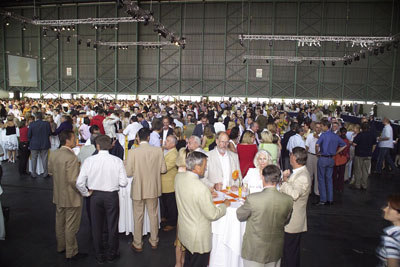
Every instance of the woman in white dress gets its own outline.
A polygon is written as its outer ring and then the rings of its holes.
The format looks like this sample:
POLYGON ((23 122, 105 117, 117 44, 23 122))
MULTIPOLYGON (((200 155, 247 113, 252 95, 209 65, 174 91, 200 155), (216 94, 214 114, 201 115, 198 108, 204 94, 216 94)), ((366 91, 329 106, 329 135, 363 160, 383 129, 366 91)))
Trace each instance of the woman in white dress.
POLYGON ((8 153, 9 162, 14 163, 15 163, 16 155, 16 150, 17 152, 19 141, 18 143, 19 131, 14 122, 14 118, 12 114, 7 116, 7 121, 4 127, 6 131, 6 135, 5 142, 4 146, 8 153))
POLYGON ((263 190, 262 171, 267 165, 273 164, 272 159, 270 155, 267 151, 263 150, 259 150, 255 156, 254 158, 254 162, 255 168, 249 168, 247 173, 244 179, 243 180, 243 184, 247 184, 248 185, 249 193, 253 193, 260 192, 263 190))

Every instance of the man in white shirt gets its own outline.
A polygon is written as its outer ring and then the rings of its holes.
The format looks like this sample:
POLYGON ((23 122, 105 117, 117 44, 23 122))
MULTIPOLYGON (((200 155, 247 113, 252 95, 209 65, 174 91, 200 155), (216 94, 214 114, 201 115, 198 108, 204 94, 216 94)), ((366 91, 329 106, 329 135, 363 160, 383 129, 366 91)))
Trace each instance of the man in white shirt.
POLYGON ((216 133, 221 132, 219 131, 224 131, 226 130, 225 128, 225 124, 224 126, 222 117, 219 117, 218 120, 218 122, 214 123, 214 128, 216 133))
POLYGON ((378 139, 379 143, 378 142, 379 151, 376 168, 376 172, 377 174, 381 174, 382 173, 382 169, 383 161, 386 160, 386 161, 391 167, 393 175, 399 173, 399 171, 395 165, 391 157, 390 153, 394 146, 393 141, 393 131, 389 119, 385 117, 383 120, 384 127, 381 135, 378 139))
POLYGON ((113 113, 112 112, 109 116, 104 119, 102 123, 104 128, 105 134, 111 138, 115 139, 116 137, 116 132, 115 123, 117 123, 120 119, 118 115, 113 113))
POLYGON ((130 118, 130 122, 132 122, 123 130, 123 134, 128 136, 128 149, 130 149, 134 143, 134 141, 136 137, 137 132, 143 127, 138 121, 138 120, 137 116, 133 116, 130 118))
POLYGON ((315 149, 316 142, 317 142, 321 132, 321 123, 317 122, 314 127, 314 132, 308 135, 306 140, 305 147, 306 145, 306 150, 308 154, 306 166, 312 180, 313 178, 314 182, 314 191, 315 195, 319 196, 318 185, 318 179, 317 172, 318 174, 317 168, 318 158, 316 154, 315 149))
POLYGON ((93 241, 96 255, 96 259, 99 264, 104 263, 107 258, 107 262, 112 262, 119 257, 118 224, 119 218, 119 197, 118 195, 119 187, 125 187, 128 182, 123 162, 119 158, 109 154, 108 150, 111 149, 111 140, 109 136, 101 135, 95 139, 97 149, 99 153, 86 159, 82 167, 76 183, 76 187, 84 197, 90 196, 90 211, 93 241), (103 231, 103 225, 105 220, 107 220, 108 234, 108 252, 105 253, 102 237, 103 231))
POLYGON ((159 119, 155 118, 152 123, 152 131, 150 135, 150 137, 149 144, 156 147, 161 147, 160 133, 162 130, 162 121, 159 119))
POLYGON ((288 149, 289 153, 292 153, 293 148, 298 147, 300 147, 305 148, 305 144, 303 138, 304 133, 304 129, 302 127, 298 127, 296 134, 290 137, 287 146, 287 151, 288 149))
POLYGON ((165 143, 167 136, 172 135, 174 134, 173 130, 170 126, 170 118, 165 116, 162 120, 163 125, 162 134, 162 144, 166 144, 165 143))

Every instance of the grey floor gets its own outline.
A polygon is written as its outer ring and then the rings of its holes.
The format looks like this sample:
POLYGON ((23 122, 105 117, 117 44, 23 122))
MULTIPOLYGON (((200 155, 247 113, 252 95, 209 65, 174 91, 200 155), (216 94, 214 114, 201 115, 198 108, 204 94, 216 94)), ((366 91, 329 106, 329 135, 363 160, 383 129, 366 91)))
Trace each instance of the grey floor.
MULTIPOLYGON (((353 191, 346 185, 343 193, 335 195, 335 205, 328 207, 316 207, 310 204, 316 200, 310 197, 308 211, 308 232, 303 236, 301 250, 301 266, 307 267, 338 266, 376 266, 377 262, 375 254, 375 249, 379 243, 379 238, 383 228, 390 225, 382 219, 381 207, 385 204, 385 197, 392 192, 400 192, 400 177, 389 175, 384 175, 380 177, 370 177, 370 185, 367 191, 353 191)), ((87 258, 78 262, 66 262, 63 255, 57 254, 54 228, 55 220, 55 210, 52 201, 52 179, 33 179, 28 176, 19 176, 17 169, 17 164, 2 163, 4 173, 2 183, 4 193, 1 197, 1 205, 10 207, 10 219, 6 226, 6 241, 0 241, 0 267, 51 266, 96 266, 89 234, 88 221, 84 211, 78 238, 80 251, 90 253, 87 258)), ((160 231, 160 241, 158 249, 153 252, 145 236, 144 252, 140 254, 132 252, 129 247, 132 237, 120 233, 120 246, 121 258, 113 264, 106 264, 102 266, 129 266, 134 267, 149 266, 154 267, 175 266, 175 257, 173 244, 175 237, 175 230, 167 233, 160 231)))

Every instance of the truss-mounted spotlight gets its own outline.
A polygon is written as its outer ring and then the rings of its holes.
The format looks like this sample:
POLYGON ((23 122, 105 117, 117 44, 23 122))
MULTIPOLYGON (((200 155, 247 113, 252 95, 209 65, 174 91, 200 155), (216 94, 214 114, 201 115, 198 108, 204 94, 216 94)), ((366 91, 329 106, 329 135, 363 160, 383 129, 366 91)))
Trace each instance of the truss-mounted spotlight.
POLYGON ((56 28, 55 26, 53 29, 54 32, 57 32, 58 30, 57 26, 56 28))
POLYGON ((271 39, 269 42, 269 46, 272 47, 273 45, 273 41, 271 39))
POLYGON ((43 28, 43 36, 46 37, 47 37, 47 28, 43 28))
POLYGON ((247 60, 246 57, 243 61, 243 64, 245 64, 247 60))
POLYGON ((383 54, 385 50, 385 47, 384 46, 380 46, 379 49, 381 54, 383 54))
POLYGON ((67 26, 66 29, 67 31, 71 31, 71 27, 69 26, 67 26))
POLYGON ((62 26, 61 29, 61 31, 65 31, 66 30, 65 26, 62 26))
POLYGON ((25 31, 26 31, 27 27, 26 29, 26 23, 23 23, 22 26, 22 30, 25 31))
POLYGON ((366 58, 366 53, 364 52, 361 53, 361 58, 364 59, 366 58))
POLYGON ((95 44, 97 43, 93 44, 93 49, 96 50, 97 50, 97 44, 95 44))
POLYGON ((5 20, 4 24, 6 25, 4 26, 9 26, 10 24, 10 19, 7 17, 5 20))
POLYGON ((266 63, 269 64, 269 60, 267 58, 266 63))
POLYGON ((311 59, 309 63, 311 66, 312 62, 311 59))
POLYGON ((66 42, 69 43, 70 43, 71 40, 71 36, 67 36, 66 42))
POLYGON ((239 38, 239 42, 242 47, 244 46, 243 39, 243 35, 241 34, 239 38))
POLYGON ((56 40, 59 40, 60 38, 60 33, 57 33, 56 38, 56 40))
POLYGON ((88 39, 86 44, 89 49, 91 46, 91 41, 92 40, 88 39))
POLYGON ((379 49, 377 48, 376 47, 373 51, 374 55, 379 55, 379 49))
POLYGON ((389 42, 386 46, 387 51, 391 51, 391 45, 389 42))
POLYGON ((331 66, 333 66, 337 65, 336 64, 335 60, 334 62, 333 60, 331 64, 333 65, 331 66))
POLYGON ((400 40, 399 42, 399 40, 395 40, 393 43, 393 48, 396 49, 398 48, 400 40))
POLYGON ((71 29, 73 31, 75 31, 75 26, 72 26, 71 29))
POLYGON ((77 43, 79 45, 83 44, 82 43, 82 40, 80 38, 77 43))
POLYGON ((323 65, 325 66, 326 65, 325 61, 322 61, 323 65))
POLYGON ((346 59, 344 62, 345 67, 347 64, 348 66, 348 63, 346 59))
POLYGON ((119 29, 118 24, 115 24, 114 26, 114 30, 118 30, 119 29))

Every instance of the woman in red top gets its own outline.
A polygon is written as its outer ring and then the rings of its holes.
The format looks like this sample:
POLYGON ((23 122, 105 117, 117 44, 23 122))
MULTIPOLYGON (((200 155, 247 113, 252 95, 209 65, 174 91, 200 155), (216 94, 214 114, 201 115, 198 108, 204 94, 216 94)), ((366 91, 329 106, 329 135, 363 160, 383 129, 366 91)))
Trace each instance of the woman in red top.
POLYGON ((350 145, 349 141, 346 136, 347 130, 347 129, 343 127, 339 131, 340 136, 346 144, 346 148, 341 152, 338 154, 334 156, 335 165, 333 171, 333 188, 335 192, 343 192, 344 186, 344 177, 346 165, 350 158, 350 145))
POLYGON ((242 177, 245 177, 249 168, 255 168, 253 161, 254 157, 258 151, 257 145, 255 144, 254 143, 255 139, 255 135, 252 131, 246 130, 243 134, 242 138, 241 143, 237 145, 237 151, 240 164, 240 168, 242 173, 242 177))
POLYGON ((19 135, 20 133, 19 146, 19 154, 20 158, 19 163, 19 171, 20 175, 24 175, 27 174, 27 165, 30 154, 28 138, 28 127, 26 126, 26 122, 27 121, 23 120, 20 122, 19 135))

